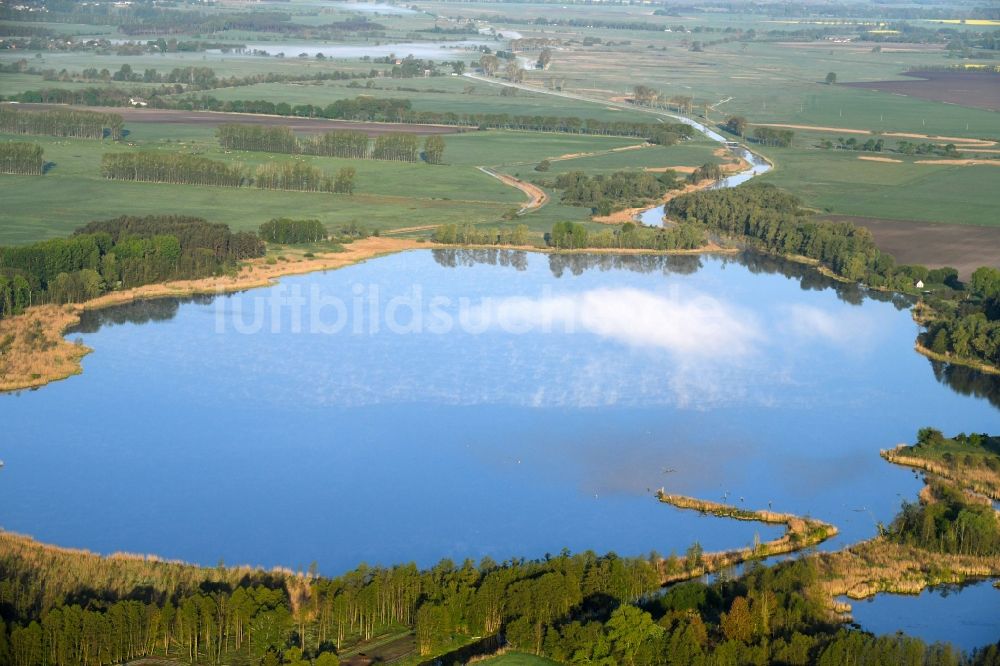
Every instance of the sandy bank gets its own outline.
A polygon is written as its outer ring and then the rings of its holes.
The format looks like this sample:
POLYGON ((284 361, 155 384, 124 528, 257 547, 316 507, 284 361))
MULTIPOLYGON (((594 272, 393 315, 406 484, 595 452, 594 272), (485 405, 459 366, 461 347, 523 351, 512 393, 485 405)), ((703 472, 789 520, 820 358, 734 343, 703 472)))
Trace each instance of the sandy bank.
POLYGON ((887 163, 902 163, 902 160, 890 158, 883 157, 867 156, 858 156, 857 159, 865 161, 887 163))
POLYGON ((781 537, 746 548, 702 554, 699 563, 685 563, 681 566, 666 559, 660 559, 658 566, 661 584, 665 585, 696 578, 754 559, 761 559, 777 555, 790 553, 814 546, 836 535, 839 531, 834 525, 819 520, 766 510, 750 510, 720 503, 681 495, 668 494, 661 488, 656 495, 660 501, 682 509, 693 510, 719 517, 773 524, 784 524, 787 530, 781 537))

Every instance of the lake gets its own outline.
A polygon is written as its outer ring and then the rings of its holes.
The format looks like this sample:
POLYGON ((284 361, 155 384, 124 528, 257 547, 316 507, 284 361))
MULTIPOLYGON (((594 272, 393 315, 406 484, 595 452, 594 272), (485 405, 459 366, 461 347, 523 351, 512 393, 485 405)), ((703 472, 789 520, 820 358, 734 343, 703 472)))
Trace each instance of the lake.
POLYGON ((315 560, 323 573, 335 575, 359 564, 433 563, 440 559, 537 557, 566 548, 633 555, 684 551, 695 539, 709 549, 736 547, 779 534, 778 528, 704 517, 657 503, 654 489, 814 516, 838 525, 842 535, 822 547, 835 548, 874 535, 876 521, 889 521, 903 499, 914 499, 922 483, 913 472, 884 463, 877 451, 913 439, 918 428, 929 425, 947 432, 1000 430, 997 379, 935 365, 912 350, 916 328, 902 299, 834 282, 805 267, 765 257, 558 255, 505 251, 423 250, 393 255, 332 272, 285 278, 275 287, 213 298, 155 301, 86 314, 77 336, 96 351, 83 361, 84 373, 38 390, 0 396, 5 436, 0 444, 0 526, 51 543, 102 551, 149 552, 209 565, 224 562, 305 567, 315 560))
POLYGON ((901 631, 909 635, 918 636, 929 642, 950 642, 966 650, 982 647, 996 642, 1000 632, 1000 593, 990 581, 982 581, 964 586, 940 586, 926 589, 917 596, 882 594, 860 601, 841 599, 851 604, 854 619, 862 628, 878 635, 895 633, 901 631))

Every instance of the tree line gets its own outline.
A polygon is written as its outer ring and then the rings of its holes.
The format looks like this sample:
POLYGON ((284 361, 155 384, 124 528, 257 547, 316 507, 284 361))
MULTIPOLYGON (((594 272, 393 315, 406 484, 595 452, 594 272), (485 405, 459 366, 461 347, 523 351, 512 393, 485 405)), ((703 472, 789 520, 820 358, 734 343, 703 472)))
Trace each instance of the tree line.
POLYGON ((37 144, 24 142, 2 142, 0 146, 0 173, 27 175, 42 175, 44 167, 43 150, 41 146, 37 144))
POLYGON ((136 152, 104 153, 101 162, 101 175, 106 179, 142 182, 171 183, 235 187, 243 186, 245 178, 243 166, 183 153, 145 150, 136 152))
POLYGON ((26 246, 0 247, 0 317, 21 313, 28 306, 37 304, 79 302, 94 298, 106 292, 168 280, 204 277, 228 270, 238 261, 263 255, 264 245, 254 233, 232 233, 226 225, 209 223, 200 218, 176 216, 149 216, 145 217, 124 217, 87 224, 68 238, 46 240, 26 246))
POLYGON ((529 244, 529 231, 527 225, 522 224, 512 227, 486 228, 470 224, 447 224, 436 227, 432 235, 432 240, 437 243, 446 244, 475 245, 502 245, 523 246, 529 244))
POLYGON ((262 224, 259 228, 258 235, 263 241, 284 244, 314 243, 327 239, 329 233, 320 221, 315 219, 297 220, 286 218, 276 218, 262 224))
POLYGON ((124 121, 120 115, 87 111, 69 110, 25 111, 12 108, 4 104, 0 109, 0 132, 12 134, 30 134, 93 139, 103 139, 106 135, 115 141, 121 138, 124 121))
MULTIPOLYGON (((820 572, 809 557, 768 567, 752 562, 740 578, 721 576, 711 583, 689 582, 659 590, 656 559, 564 552, 539 559, 455 563, 447 559, 423 571, 412 564, 387 568, 362 566, 335 578, 319 577, 311 566, 309 573, 196 567, 135 557, 102 558, 88 553, 47 548, 14 535, 0 535, 0 609, 0 662, 20 666, 99 666, 150 656, 195 663, 241 663, 328 666, 338 664, 337 654, 357 643, 405 626, 414 630, 420 655, 439 655, 451 641, 466 642, 482 635, 487 648, 501 644, 566 663, 643 666, 704 666, 739 663, 837 666, 847 663, 904 663, 931 666, 997 666, 1000 655, 994 646, 967 657, 948 644, 930 645, 901 634, 879 638, 832 621, 818 585, 820 572)), ((466 663, 466 658, 457 653, 439 656, 442 664, 466 663)))
POLYGON ((757 143, 767 146, 776 147, 787 147, 791 145, 794 135, 794 131, 785 129, 758 126, 754 128, 752 140, 757 143))
POLYGON ((914 294, 933 286, 937 291, 925 295, 924 304, 930 311, 924 317, 927 330, 920 335, 921 344, 935 353, 959 361, 969 360, 1000 368, 1000 270, 988 267, 977 268, 968 284, 961 284, 956 269, 949 267, 931 269, 918 265, 897 265, 892 255, 878 250, 868 229, 845 222, 817 222, 797 198, 770 185, 751 184, 735 188, 688 193, 671 201, 665 207, 667 218, 703 225, 706 231, 737 239, 750 245, 779 255, 804 257, 818 261, 839 277, 876 288, 914 294))
MULTIPOLYGON (((309 104, 291 105, 285 102, 273 102, 265 100, 220 100, 210 95, 175 97, 159 97, 141 89, 132 90, 87 88, 82 90, 54 89, 25 92, 9 97, 22 102, 54 102, 95 106, 126 106, 131 95, 147 97, 151 107, 182 110, 203 110, 316 118, 418 124, 436 124, 487 129, 501 129, 647 138, 668 145, 679 140, 693 137, 697 131, 683 123, 647 123, 628 121, 612 121, 571 116, 513 115, 505 113, 458 113, 450 111, 416 111, 409 99, 383 99, 363 96, 353 99, 340 100, 325 106, 309 104)), ((174 95, 177 90, 164 90, 164 95, 174 95)))
POLYGON ((138 182, 166 183, 234 187, 252 186, 262 189, 343 193, 352 195, 355 185, 356 170, 351 167, 342 167, 333 178, 314 165, 299 161, 260 164, 251 172, 238 163, 234 164, 188 154, 160 151, 139 151, 127 153, 107 153, 102 156, 101 175, 107 179, 138 182))
POLYGON ((546 241, 549 246, 559 249, 637 249, 662 251, 677 250, 690 250, 703 247, 706 241, 705 231, 697 224, 687 223, 664 228, 639 225, 630 222, 610 228, 605 228, 595 232, 590 231, 582 224, 567 221, 554 224, 550 233, 546 234, 546 241))
POLYGON ((690 193, 676 198, 667 203, 665 211, 668 218, 702 225, 707 231, 737 239, 770 252, 785 255, 801 256, 820 261, 838 275, 853 281, 862 281, 871 285, 913 292, 913 285, 905 267, 897 267, 891 256, 878 250, 868 229, 844 222, 815 222, 795 196, 769 185, 752 184, 739 187, 690 193))
MULTIPOLYGON (((219 126, 216 133, 221 146, 228 149, 304 154, 361 159, 371 159, 416 162, 420 155, 418 136, 408 133, 386 133, 372 139, 364 132, 336 130, 300 140, 289 127, 267 127, 258 125, 229 123, 219 126)), ((424 157, 430 163, 438 164, 442 162, 445 146, 444 138, 432 134, 424 140, 424 157)))

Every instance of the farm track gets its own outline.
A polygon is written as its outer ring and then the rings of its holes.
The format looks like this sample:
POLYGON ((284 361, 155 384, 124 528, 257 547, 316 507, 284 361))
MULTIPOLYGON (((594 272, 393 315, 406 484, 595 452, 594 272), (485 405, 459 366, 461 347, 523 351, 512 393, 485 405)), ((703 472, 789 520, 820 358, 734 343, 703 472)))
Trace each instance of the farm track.
POLYGON ((518 212, 519 215, 535 210, 543 206, 548 202, 549 198, 548 194, 541 188, 535 185, 508 175, 499 173, 486 167, 478 167, 479 170, 507 185, 520 190, 531 198, 518 212))

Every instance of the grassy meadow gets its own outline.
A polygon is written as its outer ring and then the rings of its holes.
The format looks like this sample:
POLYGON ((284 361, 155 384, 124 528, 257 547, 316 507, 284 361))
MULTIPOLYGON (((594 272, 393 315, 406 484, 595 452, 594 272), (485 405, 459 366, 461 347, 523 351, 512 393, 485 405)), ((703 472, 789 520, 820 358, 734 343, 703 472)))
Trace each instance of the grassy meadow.
MULTIPOLYGON (((531 168, 543 159, 571 155, 582 157, 553 162, 553 172, 576 169, 596 174, 620 169, 686 164, 696 166, 714 160, 711 142, 694 141, 676 146, 609 152, 642 143, 639 139, 546 133, 487 131, 446 136, 445 164, 439 165, 222 150, 209 127, 138 122, 127 126, 129 132, 123 142, 0 135, 0 140, 28 140, 42 145, 49 168, 44 176, 0 175, 0 195, 6 208, 0 231, 0 244, 18 244, 67 234, 88 221, 121 215, 172 214, 197 215, 241 229, 256 229, 261 223, 276 217, 316 218, 331 226, 354 222, 378 231, 449 223, 496 224, 527 201, 523 193, 478 170, 479 166, 493 167, 529 180, 542 175, 531 168), (100 176, 101 154, 143 150, 181 151, 252 168, 262 163, 298 160, 311 163, 331 175, 347 165, 357 169, 355 194, 351 195, 173 184, 111 181, 100 176)), ((590 209, 558 205, 558 192, 551 192, 551 203, 516 220, 539 232, 547 231, 555 221, 589 219, 590 209)))
MULTIPOLYGON (((759 177, 760 181, 771 183, 795 193, 808 205, 826 213, 947 224, 965 224, 983 226, 1000 226, 1000 217, 995 213, 1000 207, 1000 190, 993 185, 1000 179, 1000 163, 973 165, 919 163, 924 160, 941 159, 935 155, 908 156, 893 152, 873 153, 817 148, 820 139, 834 140, 843 134, 798 133, 791 148, 764 148, 760 150, 776 165, 774 170, 759 177), (872 157, 894 162, 875 161, 872 157)), ((896 142, 887 138, 887 147, 896 142)), ((862 140, 867 137, 855 135, 862 140)))
MULTIPOLYGON (((406 79, 266 83, 198 92, 225 100, 254 99, 323 105, 360 95, 408 98, 416 110, 523 115, 569 115, 610 120, 653 121, 648 113, 608 106, 604 101, 629 95, 636 84, 695 99, 694 116, 715 124, 736 113, 755 123, 777 123, 946 136, 1000 139, 1000 116, 993 111, 823 83, 827 72, 835 72, 840 82, 897 79, 909 67, 951 64, 943 44, 884 43, 876 53, 871 43, 783 39, 726 42, 727 29, 792 30, 838 25, 871 24, 869 19, 826 20, 733 12, 682 12, 676 16, 656 16, 650 7, 571 5, 559 9, 558 18, 651 23, 663 30, 618 30, 598 25, 560 26, 503 23, 502 17, 550 18, 554 7, 548 4, 486 5, 470 2, 420 2, 418 10, 386 14, 315 0, 258 4, 259 9, 290 12, 294 22, 317 26, 362 15, 384 26, 384 35, 349 37, 346 45, 422 43, 427 46, 467 39, 488 41, 493 48, 508 48, 508 41, 490 36, 425 32, 437 26, 454 27, 453 20, 478 19, 480 27, 557 40, 547 71, 527 70, 526 82, 582 93, 596 101, 573 100, 529 91, 501 97, 499 86, 455 76, 406 79), (704 44, 703 51, 692 50, 695 40, 704 44)), ((692 141, 668 148, 617 149, 640 143, 637 139, 494 131, 448 136, 444 166, 220 152, 212 128, 153 124, 128 124, 128 146, 38 138, 53 166, 43 178, 0 176, 5 215, 0 242, 22 242, 63 234, 85 221, 125 213, 184 212, 250 229, 274 216, 316 217, 330 224, 355 221, 378 230, 447 223, 495 224, 525 201, 524 195, 476 169, 483 165, 531 181, 574 170, 597 174, 629 169, 692 166, 719 161, 710 142, 692 141), (273 160, 306 159, 330 173, 349 163, 358 170, 355 196, 105 181, 99 174, 100 152, 140 148, 189 151, 250 166, 273 160), (553 161, 547 175, 532 170, 539 161, 574 156, 553 161)), ((857 153, 817 149, 818 139, 838 136, 798 130, 793 147, 762 149, 777 167, 761 179, 788 189, 819 210, 836 214, 951 224, 997 225, 999 167, 918 164, 916 158, 885 154, 901 163, 864 162, 857 153)), ((297 58, 296 47, 345 45, 269 33, 229 30, 215 34, 176 36, 285 47, 286 58, 202 52, 122 56, 113 52, 0 52, 2 64, 26 57, 32 66, 77 71, 90 67, 116 70, 127 62, 133 69, 211 66, 219 76, 344 70, 363 72, 386 67, 357 58, 297 58)), ((589 210, 559 205, 556 191, 547 205, 516 220, 542 232, 559 220, 589 220, 589 210)), ((2 73, 0 95, 47 87, 78 88, 96 84, 43 81, 40 75, 2 73)), ((121 37, 112 26, 38 23, 64 34, 121 37)), ((447 49, 434 60, 461 58, 471 65, 479 58, 477 52, 447 49)))

